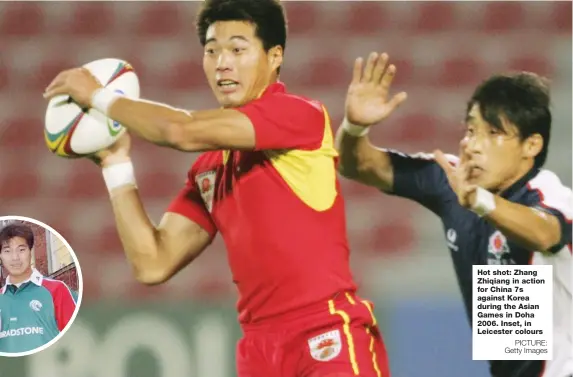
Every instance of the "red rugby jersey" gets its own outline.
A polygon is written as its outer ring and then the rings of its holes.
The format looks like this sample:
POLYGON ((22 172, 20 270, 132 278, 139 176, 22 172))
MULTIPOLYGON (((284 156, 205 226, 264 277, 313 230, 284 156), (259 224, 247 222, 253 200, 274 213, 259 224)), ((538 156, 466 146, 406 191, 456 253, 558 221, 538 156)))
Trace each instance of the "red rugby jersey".
POLYGON ((256 138, 255 151, 215 151, 203 153, 189 171, 186 186, 170 205, 168 211, 184 215, 201 226, 213 236, 219 231, 224 240, 234 281, 239 291, 238 311, 240 323, 253 323, 332 298, 337 292, 357 290, 350 271, 344 205, 336 172, 337 153, 333 145, 333 135, 328 114, 322 104, 286 92, 283 83, 275 83, 268 87, 260 98, 238 109, 249 117, 254 126, 256 138))

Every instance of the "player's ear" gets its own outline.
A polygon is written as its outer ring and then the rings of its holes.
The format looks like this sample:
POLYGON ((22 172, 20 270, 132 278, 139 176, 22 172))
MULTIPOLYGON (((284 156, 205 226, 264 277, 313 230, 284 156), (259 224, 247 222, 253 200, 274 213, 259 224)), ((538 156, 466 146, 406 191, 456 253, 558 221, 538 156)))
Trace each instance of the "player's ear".
POLYGON ((274 71, 280 67, 282 65, 283 61, 283 49, 280 45, 276 45, 278 46, 273 47, 268 51, 267 55, 269 59, 269 63, 272 67, 272 71, 274 71))
POLYGON ((535 158, 542 151, 544 143, 543 138, 540 134, 533 134, 526 139, 523 144, 523 153, 525 157, 530 158, 535 158))

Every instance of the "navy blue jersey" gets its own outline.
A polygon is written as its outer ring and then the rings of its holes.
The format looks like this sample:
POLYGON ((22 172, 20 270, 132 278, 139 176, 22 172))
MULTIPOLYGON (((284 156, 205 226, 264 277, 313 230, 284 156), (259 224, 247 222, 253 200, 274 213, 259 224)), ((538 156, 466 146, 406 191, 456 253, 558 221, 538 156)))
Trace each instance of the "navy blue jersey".
MULTIPOLYGON (((554 342, 554 360, 550 362, 536 361, 490 361, 492 375, 496 377, 541 377, 563 377, 573 373, 573 362, 570 351, 572 347, 571 338, 571 242, 573 206, 573 196, 570 188, 563 186, 555 174, 546 170, 533 169, 506 191, 502 196, 507 200, 551 213, 559 219, 562 229, 561 241, 544 254, 523 248, 509 240, 498 230, 484 219, 459 204, 457 196, 450 186, 446 174, 434 160, 431 154, 406 155, 393 151, 388 151, 393 165, 394 176, 393 195, 414 200, 430 210, 441 219, 448 249, 450 253, 468 317, 471 324, 472 312, 472 265, 513 264, 517 265, 538 264, 550 264, 554 266, 554 342)), ((452 165, 457 165, 458 159, 454 156, 447 156, 452 165)))

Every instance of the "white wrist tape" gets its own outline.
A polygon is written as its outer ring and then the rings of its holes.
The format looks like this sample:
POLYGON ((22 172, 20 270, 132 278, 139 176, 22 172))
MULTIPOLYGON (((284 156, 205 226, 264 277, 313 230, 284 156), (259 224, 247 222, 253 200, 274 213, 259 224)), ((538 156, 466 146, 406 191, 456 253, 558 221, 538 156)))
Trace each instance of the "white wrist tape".
POLYGON ((96 90, 93 95, 91 101, 91 107, 96 110, 107 116, 110 108, 113 103, 119 98, 123 97, 123 95, 117 92, 107 88, 101 88, 96 90))
POLYGON ((362 137, 368 134, 369 130, 369 127, 365 127, 357 125, 350 123, 345 117, 342 124, 342 126, 343 130, 348 134, 355 137, 362 137))
POLYGON ((108 190, 110 193, 116 188, 129 185, 137 187, 133 165, 130 161, 121 163, 109 166, 102 169, 104 180, 108 190))
POLYGON ((471 210, 477 214, 481 217, 486 215, 493 211, 496 207, 494 194, 482 188, 477 188, 476 193, 476 199, 474 204, 471 210))

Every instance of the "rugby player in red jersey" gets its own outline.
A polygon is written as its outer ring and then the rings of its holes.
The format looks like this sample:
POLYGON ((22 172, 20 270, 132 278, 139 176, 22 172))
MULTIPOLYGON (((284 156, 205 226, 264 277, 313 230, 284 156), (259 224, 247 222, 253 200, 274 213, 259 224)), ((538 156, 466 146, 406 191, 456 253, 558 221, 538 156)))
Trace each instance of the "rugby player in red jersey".
POLYGON ((125 251, 138 279, 145 284, 158 284, 166 281, 200 254, 220 231, 226 244, 229 262, 239 292, 238 313, 244 336, 237 346, 237 369, 240 377, 317 377, 336 376, 389 377, 386 351, 377 327, 370 303, 358 297, 350 270, 344 206, 336 174, 336 154, 328 112, 320 102, 289 93, 278 79, 286 43, 286 23, 283 9, 278 0, 207 0, 198 15, 197 29, 204 51, 203 66, 209 83, 222 109, 190 112, 147 101, 127 99, 106 90, 83 68, 61 72, 46 89, 45 98, 67 93, 80 105, 96 109, 125 126, 128 130, 153 143, 188 152, 204 151, 189 171, 186 185, 172 203, 158 226, 151 222, 140 199, 129 154, 129 137, 124 137, 110 149, 97 154, 110 194, 118 230, 125 251))

